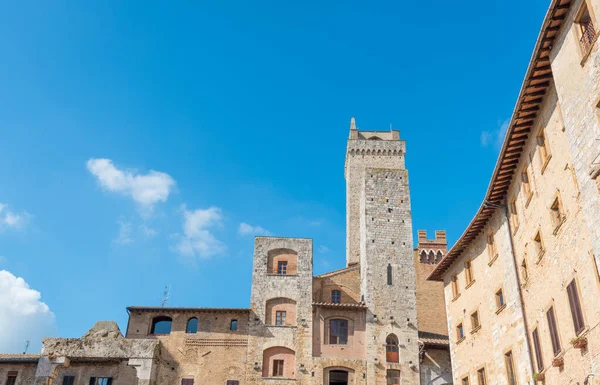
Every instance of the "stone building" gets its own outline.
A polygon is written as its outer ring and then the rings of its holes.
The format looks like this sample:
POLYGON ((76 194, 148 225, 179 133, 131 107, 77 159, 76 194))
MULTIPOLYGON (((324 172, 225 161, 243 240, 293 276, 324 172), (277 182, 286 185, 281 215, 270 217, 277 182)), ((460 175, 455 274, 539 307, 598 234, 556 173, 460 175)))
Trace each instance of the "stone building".
POLYGON ((311 239, 264 237, 255 237, 250 307, 242 309, 216 308, 176 308, 133 306, 128 308, 129 320, 124 338, 114 323, 101 322, 80 339, 44 339, 41 357, 6 357, 5 365, 0 355, 0 376, 15 376, 8 385, 29 384, 34 377, 37 384, 53 385, 198 384, 238 385, 265 384, 273 385, 292 384, 362 385, 373 384, 440 385, 452 383, 449 347, 446 328, 443 284, 425 280, 448 251, 445 231, 437 231, 434 239, 427 239, 427 233, 419 230, 418 247, 413 247, 409 184, 405 161, 405 142, 401 140, 398 131, 375 132, 359 131, 352 118, 346 154, 345 173, 347 188, 347 263, 346 268, 313 276, 313 245, 311 239))
POLYGON ((543 382, 547 385, 562 384, 600 384, 600 277, 597 272, 600 261, 600 198, 599 194, 600 126, 600 56, 597 45, 600 0, 553 0, 544 20, 484 202, 461 237, 428 278, 444 282, 454 381, 463 384, 519 384, 543 382))

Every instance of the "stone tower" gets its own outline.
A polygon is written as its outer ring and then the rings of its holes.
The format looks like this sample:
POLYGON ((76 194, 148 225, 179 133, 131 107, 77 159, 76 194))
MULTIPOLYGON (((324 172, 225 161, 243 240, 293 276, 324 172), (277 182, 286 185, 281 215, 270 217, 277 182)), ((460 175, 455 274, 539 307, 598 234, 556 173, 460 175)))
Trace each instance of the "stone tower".
POLYGON ((367 383, 384 384, 389 371, 400 371, 402 384, 419 384, 419 356, 416 299, 416 286, 408 173, 404 166, 405 142, 400 140, 398 131, 378 132, 358 131, 352 118, 346 156, 347 208, 347 265, 360 263, 363 300, 368 307, 367 338, 369 342, 366 353, 367 369, 367 383), (386 341, 389 337, 397 338, 399 345, 399 364, 386 362, 386 341))

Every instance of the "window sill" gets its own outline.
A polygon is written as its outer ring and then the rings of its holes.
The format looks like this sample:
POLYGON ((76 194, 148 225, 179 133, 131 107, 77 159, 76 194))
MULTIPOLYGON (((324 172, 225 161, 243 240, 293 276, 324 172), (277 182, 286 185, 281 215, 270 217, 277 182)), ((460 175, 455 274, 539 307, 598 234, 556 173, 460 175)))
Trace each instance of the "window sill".
POLYGON ((470 334, 473 334, 477 332, 481 329, 481 325, 478 326, 471 331, 470 334))
POLYGON ((472 280, 466 285, 465 289, 467 289, 471 287, 476 281, 474 278, 473 280, 472 280))
POLYGON ((497 252, 492 259, 488 262, 488 266, 492 266, 494 262, 495 262, 499 255, 497 252))
POLYGON ((466 338, 464 337, 461 338, 456 341, 456 343, 457 345, 463 342, 466 338))
POLYGON ((529 205, 533 197, 533 193, 531 191, 527 197, 525 204, 525 207, 526 209, 529 205))
POLYGON ((548 155, 544 161, 541 168, 541 174, 543 175, 548 165, 548 164, 552 157, 552 154, 548 154, 548 155))
POLYGON ((564 214, 561 218, 560 222, 557 224, 553 231, 553 235, 557 235, 557 234, 562 226, 562 224, 566 221, 566 217, 564 214))
POLYGON ((542 259, 545 254, 545 249, 543 249, 539 252, 538 257, 536 261, 536 264, 539 264, 540 263, 542 259))
POLYGON ((586 51, 588 52, 584 54, 580 64, 582 67, 584 66, 588 58, 590 57, 591 53, 593 50, 597 40, 600 35, 600 33, 596 33, 596 35, 590 45, 590 48, 586 51))
POLYGON ((499 314, 506 308, 506 304, 504 304, 499 308, 497 309, 495 313, 498 315, 499 314))
POLYGON ((452 300, 452 302, 455 302, 461 295, 460 293, 456 295, 452 300))

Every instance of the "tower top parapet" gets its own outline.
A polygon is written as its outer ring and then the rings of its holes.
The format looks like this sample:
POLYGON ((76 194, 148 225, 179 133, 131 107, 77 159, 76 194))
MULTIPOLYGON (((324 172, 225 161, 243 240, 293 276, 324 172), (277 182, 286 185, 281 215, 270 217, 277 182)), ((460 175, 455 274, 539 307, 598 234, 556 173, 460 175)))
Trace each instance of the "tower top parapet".
POLYGON ((358 130, 356 125, 356 121, 354 117, 352 117, 350 123, 350 133, 349 140, 373 140, 396 141, 400 141, 400 134, 399 130, 380 131, 376 131, 358 130))

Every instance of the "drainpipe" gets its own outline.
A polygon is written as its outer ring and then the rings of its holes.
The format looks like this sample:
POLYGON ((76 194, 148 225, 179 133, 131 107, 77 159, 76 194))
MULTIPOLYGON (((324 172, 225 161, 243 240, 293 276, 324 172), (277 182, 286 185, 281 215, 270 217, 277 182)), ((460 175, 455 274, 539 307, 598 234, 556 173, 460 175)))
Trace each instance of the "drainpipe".
POLYGON ((509 234, 509 238, 511 253, 513 258, 515 274, 517 282, 518 288, 519 298, 521 305, 525 330, 525 336, 526 344, 528 349, 531 374, 533 380, 533 374, 535 373, 533 365, 533 354, 530 343, 529 338, 529 329, 525 309, 525 305, 521 288, 521 284, 520 277, 518 273, 518 264, 515 251, 513 240, 513 233, 509 215, 508 206, 507 204, 501 205, 494 204, 484 200, 484 206, 496 209, 503 209, 505 217, 507 221, 509 234))

